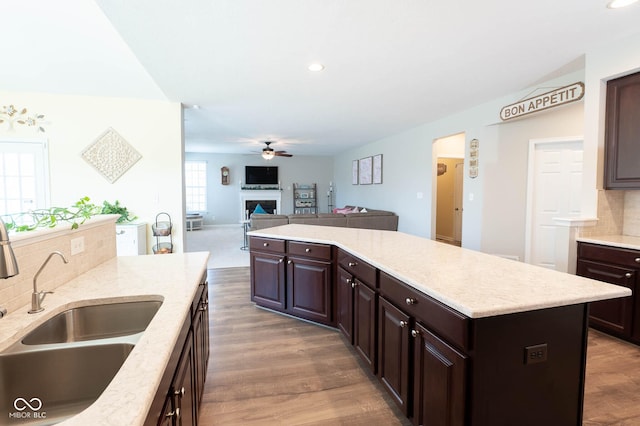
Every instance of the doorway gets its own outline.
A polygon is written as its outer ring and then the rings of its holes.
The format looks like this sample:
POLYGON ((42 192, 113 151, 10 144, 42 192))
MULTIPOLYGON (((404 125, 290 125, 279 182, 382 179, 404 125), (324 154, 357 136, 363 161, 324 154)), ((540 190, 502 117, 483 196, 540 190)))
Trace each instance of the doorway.
POLYGON ((556 245, 558 237, 558 227, 553 219, 575 217, 580 216, 581 210, 583 154, 583 141, 581 137, 564 138, 540 139, 530 141, 528 175, 526 229, 525 254, 525 262, 551 269, 558 269, 558 262, 556 250, 556 245))
POLYGON ((433 144, 434 171, 433 176, 434 181, 432 202, 434 206, 433 210, 432 233, 433 239, 454 245, 462 246, 463 200, 464 162, 465 138, 464 133, 438 139, 433 144))

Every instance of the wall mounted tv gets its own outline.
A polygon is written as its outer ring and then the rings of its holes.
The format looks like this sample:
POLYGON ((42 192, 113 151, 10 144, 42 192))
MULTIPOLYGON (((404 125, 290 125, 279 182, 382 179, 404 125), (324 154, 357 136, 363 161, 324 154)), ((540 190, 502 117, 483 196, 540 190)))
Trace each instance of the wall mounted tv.
POLYGON ((245 184, 250 185, 279 185, 278 172, 278 167, 256 166, 245 166, 245 184))

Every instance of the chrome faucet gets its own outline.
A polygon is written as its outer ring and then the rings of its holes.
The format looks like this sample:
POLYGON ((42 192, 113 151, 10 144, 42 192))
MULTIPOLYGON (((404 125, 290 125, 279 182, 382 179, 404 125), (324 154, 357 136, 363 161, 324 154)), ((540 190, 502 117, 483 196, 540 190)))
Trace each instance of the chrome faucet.
MULTIPOLYGON (((6 279, 16 275, 19 273, 17 262, 13 251, 11 245, 6 227, 2 219, 0 217, 0 278, 6 279)), ((5 307, 0 306, 0 319, 8 313, 5 307)))
POLYGON ((55 254, 61 257, 65 264, 69 263, 67 259, 60 251, 52 251, 42 265, 40 267, 36 273, 33 279, 33 284, 32 303, 31 310, 28 311, 29 314, 37 313, 43 311, 44 309, 41 305, 43 301, 47 294, 52 294, 54 291, 37 291, 37 279, 39 275, 50 260, 55 254))

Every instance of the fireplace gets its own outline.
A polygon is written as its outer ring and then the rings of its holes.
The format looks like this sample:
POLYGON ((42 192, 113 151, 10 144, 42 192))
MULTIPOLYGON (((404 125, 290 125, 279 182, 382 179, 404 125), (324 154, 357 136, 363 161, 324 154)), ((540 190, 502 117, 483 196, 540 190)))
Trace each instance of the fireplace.
POLYGON ((281 190, 244 190, 240 192, 240 200, 239 213, 240 221, 248 220, 251 213, 254 211, 257 204, 260 204, 267 213, 273 213, 278 214, 281 210, 281 190))

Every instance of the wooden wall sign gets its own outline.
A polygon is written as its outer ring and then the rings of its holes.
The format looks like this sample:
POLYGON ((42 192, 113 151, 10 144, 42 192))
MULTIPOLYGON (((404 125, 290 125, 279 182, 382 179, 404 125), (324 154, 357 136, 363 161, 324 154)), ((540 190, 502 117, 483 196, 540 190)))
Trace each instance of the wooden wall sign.
POLYGON ((577 82, 570 85, 559 88, 549 92, 508 105, 502 108, 500 112, 500 118, 504 121, 548 109, 563 105, 580 100, 584 95, 585 88, 583 82, 577 82))

